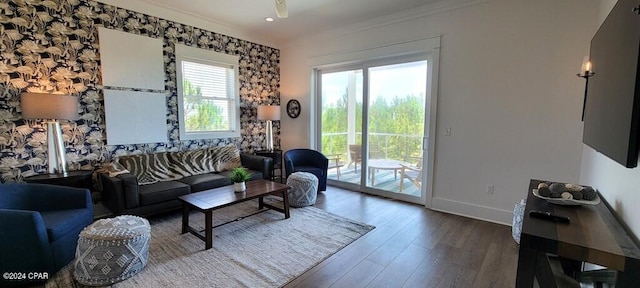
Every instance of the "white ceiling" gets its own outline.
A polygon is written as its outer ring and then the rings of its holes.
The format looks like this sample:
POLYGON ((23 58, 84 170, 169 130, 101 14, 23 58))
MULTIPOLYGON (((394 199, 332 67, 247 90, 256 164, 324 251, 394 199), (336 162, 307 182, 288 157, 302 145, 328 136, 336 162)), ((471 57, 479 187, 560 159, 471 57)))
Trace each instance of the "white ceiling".
POLYGON ((339 27, 427 5, 436 2, 442 2, 448 0, 288 0, 289 17, 281 20, 276 17, 274 0, 191 0, 187 1, 165 0, 141 0, 145 2, 173 10, 193 15, 256 35, 261 35, 279 41, 284 41, 301 36, 308 35, 322 31, 339 27), (264 17, 273 17, 276 21, 267 23, 264 17))

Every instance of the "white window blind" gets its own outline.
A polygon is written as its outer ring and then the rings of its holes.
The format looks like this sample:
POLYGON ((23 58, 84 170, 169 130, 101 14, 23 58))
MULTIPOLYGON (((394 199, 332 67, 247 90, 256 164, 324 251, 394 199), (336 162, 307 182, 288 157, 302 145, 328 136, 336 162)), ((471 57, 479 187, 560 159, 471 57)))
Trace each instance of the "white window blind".
POLYGON ((180 140, 187 140, 230 137, 240 137, 238 84, 237 69, 238 57, 182 45, 176 45, 176 69, 178 85, 180 125, 180 140))

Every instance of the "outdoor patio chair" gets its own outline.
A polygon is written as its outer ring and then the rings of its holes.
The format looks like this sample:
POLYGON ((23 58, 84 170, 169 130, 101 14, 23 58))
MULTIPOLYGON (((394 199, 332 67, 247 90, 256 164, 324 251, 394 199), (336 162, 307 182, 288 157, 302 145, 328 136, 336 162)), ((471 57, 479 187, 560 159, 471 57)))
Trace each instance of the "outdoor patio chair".
POLYGON ((403 164, 399 164, 402 166, 401 171, 401 178, 399 190, 400 194, 403 190, 404 182, 404 178, 408 179, 419 189, 421 188, 422 174, 422 161, 420 160, 415 166, 411 166, 403 164))
POLYGON ((362 159, 362 151, 361 153, 362 147, 363 146, 356 144, 353 145, 349 145, 349 149, 350 161, 348 165, 347 164, 347 168, 354 164, 354 172, 357 173, 357 167, 358 163, 361 163, 362 159))
POLYGON ((341 159, 341 155, 339 154, 327 154, 329 155, 324 155, 328 158, 329 162, 328 165, 328 169, 332 169, 335 168, 336 170, 336 179, 339 180, 341 175, 339 174, 341 173, 340 168, 344 166, 345 164, 341 159))

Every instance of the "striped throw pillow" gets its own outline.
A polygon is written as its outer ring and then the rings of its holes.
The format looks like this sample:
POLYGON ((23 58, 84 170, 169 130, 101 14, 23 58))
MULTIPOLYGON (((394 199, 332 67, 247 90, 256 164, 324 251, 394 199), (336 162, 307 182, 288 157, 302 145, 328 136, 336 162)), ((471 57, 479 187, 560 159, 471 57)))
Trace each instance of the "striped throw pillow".
POLYGON ((234 169, 242 166, 240 156, 240 152, 237 147, 233 145, 227 146, 220 146, 208 148, 212 151, 214 167, 216 172, 220 172, 234 169))
POLYGON ((131 155, 119 157, 117 161, 138 179, 138 184, 143 185, 152 184, 161 181, 169 181, 183 178, 183 176, 171 170, 170 167, 168 155, 171 152, 163 152, 151 154, 131 155))

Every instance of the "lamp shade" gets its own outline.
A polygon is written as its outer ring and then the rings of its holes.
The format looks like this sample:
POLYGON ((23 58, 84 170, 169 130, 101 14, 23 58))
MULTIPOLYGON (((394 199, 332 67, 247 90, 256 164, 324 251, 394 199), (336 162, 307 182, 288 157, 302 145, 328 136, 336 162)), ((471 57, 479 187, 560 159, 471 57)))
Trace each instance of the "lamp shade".
POLYGON ((257 116, 258 120, 280 120, 280 106, 278 105, 262 105, 264 106, 259 106, 257 110, 258 115, 257 116))
POLYGON ((78 117, 78 98, 74 96, 58 94, 42 93, 34 93, 26 92, 21 94, 21 99, 22 115, 24 119, 55 119, 76 120, 78 117))

